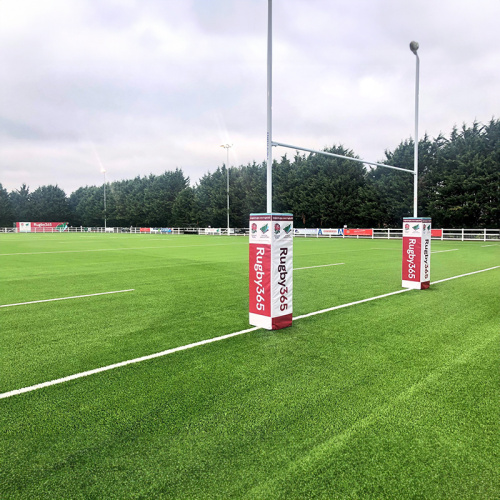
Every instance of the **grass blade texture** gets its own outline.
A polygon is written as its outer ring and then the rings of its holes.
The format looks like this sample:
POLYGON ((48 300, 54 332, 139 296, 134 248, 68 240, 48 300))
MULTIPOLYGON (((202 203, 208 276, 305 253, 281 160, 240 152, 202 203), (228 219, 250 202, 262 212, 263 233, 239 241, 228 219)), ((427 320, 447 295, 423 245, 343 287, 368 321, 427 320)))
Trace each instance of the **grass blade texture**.
MULTIPOLYGON (((500 246, 483 247, 480 242, 432 241, 432 282, 485 269, 491 270, 433 284, 429 290, 413 290, 294 321, 292 328, 276 331, 257 330, 220 341, 0 400, 0 498, 463 498, 492 499, 500 497, 498 421, 499 348, 500 246)), ((128 292, 0 308, 0 394, 10 391, 248 328, 248 239, 239 237, 106 234, 0 234, 0 305, 132 289, 128 292)), ((294 239, 294 316, 401 290, 401 240, 294 239)))

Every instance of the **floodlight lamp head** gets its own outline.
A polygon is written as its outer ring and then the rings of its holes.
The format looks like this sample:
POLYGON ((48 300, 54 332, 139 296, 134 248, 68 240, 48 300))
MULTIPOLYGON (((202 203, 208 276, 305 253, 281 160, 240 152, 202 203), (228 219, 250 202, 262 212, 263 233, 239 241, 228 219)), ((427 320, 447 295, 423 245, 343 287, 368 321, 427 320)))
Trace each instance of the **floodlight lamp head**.
POLYGON ((410 44, 410 49, 416 56, 417 54, 417 50, 419 49, 419 45, 418 42, 414 41, 413 40, 410 44))

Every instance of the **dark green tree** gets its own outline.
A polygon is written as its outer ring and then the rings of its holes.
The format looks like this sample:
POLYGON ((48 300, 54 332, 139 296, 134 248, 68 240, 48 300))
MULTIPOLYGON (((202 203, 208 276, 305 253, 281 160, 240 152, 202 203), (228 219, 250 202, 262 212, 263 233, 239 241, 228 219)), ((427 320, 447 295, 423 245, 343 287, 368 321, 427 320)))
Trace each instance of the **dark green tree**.
POLYGON ((48 186, 42 186, 33 191, 30 201, 32 218, 36 221, 51 222, 69 222, 70 212, 68 200, 64 191, 57 186, 50 185, 48 186))
MULTIPOLYGON (((277 205, 280 210, 290 211, 294 214, 296 227, 341 227, 345 224, 352 226, 359 226, 362 220, 358 197, 366 185, 366 172, 363 164, 346 159, 331 157, 321 154, 310 154, 306 157, 296 153, 293 164, 284 156, 276 169, 278 183, 276 187, 277 195, 277 205)), ((334 146, 324 152, 355 158, 354 153, 341 146, 334 146)))
POLYGON ((71 216, 70 223, 75 226, 96 227, 104 227, 103 187, 87 186, 78 189, 70 195, 68 202, 71 212, 71 216))
POLYGON ((146 221, 147 217, 144 201, 144 195, 148 178, 135 177, 137 178, 112 183, 109 189, 113 202, 113 209, 110 213, 110 224, 118 226, 131 226, 138 227, 147 225, 146 221))
POLYGON ((235 208, 234 218, 236 227, 248 227, 249 221, 249 217, 251 213, 262 213, 266 212, 266 164, 258 164, 254 162, 240 168, 240 174, 235 180, 233 192, 236 194, 232 197, 234 205, 234 198, 238 199, 239 203, 235 208))
POLYGON ((11 227, 15 221, 14 220, 14 216, 12 208, 11 200, 7 191, 0 182, 0 227, 11 227))
POLYGON ((500 227, 500 120, 492 120, 488 125, 484 126, 475 121, 470 128, 464 124, 459 132, 455 126, 448 141, 442 138, 437 154, 436 167, 428 176, 428 182, 431 188, 427 194, 429 214, 437 225, 452 228, 465 227, 469 228, 500 227))
POLYGON ((187 187, 178 194, 172 206, 171 225, 173 227, 198 227, 199 224, 200 212, 194 188, 187 187))
POLYGON ((144 200, 143 200, 145 216, 144 224, 147 226, 157 227, 162 226, 172 226, 172 209, 178 195, 189 186, 189 178, 186 178, 180 168, 174 171, 167 171, 161 175, 156 176, 152 175, 144 180, 144 200))
POLYGON ((209 226, 216 227, 226 227, 227 221, 227 172, 225 167, 218 167, 216 171, 212 174, 208 173, 203 176, 196 187, 196 193, 201 213, 200 224, 203 227, 209 226))
MULTIPOLYGON (((381 167, 375 167, 368 172, 368 176, 378 192, 379 198, 384 205, 384 212, 380 224, 384 226, 398 227, 401 223, 403 217, 411 217, 413 213, 414 174, 381 167)), ((428 184, 428 173, 432 171, 435 165, 436 143, 431 141, 426 134, 423 139, 419 141, 418 158, 418 166, 419 170, 418 179, 418 216, 428 216, 427 204, 428 200, 427 195, 428 189, 433 189, 428 184)), ((414 171, 414 141, 410 139, 402 142, 393 152, 386 150, 386 160, 382 163, 392 166, 414 171)))
MULTIPOLYGON (((352 227, 400 226, 403 217, 413 215, 413 174, 379 167, 367 169, 362 163, 316 154, 295 154, 291 159, 286 155, 273 162, 273 211, 294 213, 296 227, 340 227, 346 224, 352 227)), ((470 127, 455 128, 448 139, 441 135, 431 141, 427 135, 419 141, 418 215, 432 217, 435 227, 498 227, 500 215, 500 122, 494 119, 486 126, 475 123, 470 127)), ((204 175, 192 189, 181 170, 116 182, 107 185, 107 225, 124 226, 166 226, 189 225, 225 227, 227 223, 227 170, 225 165, 204 175)), ((267 211, 267 165, 255 163, 229 169, 230 227, 247 227, 250 213, 267 211)), ((81 188, 69 197, 74 224, 102 226, 104 218, 102 186, 81 188)), ((32 205, 29 190, 24 184, 19 191, 12 192, 9 197, 16 221, 32 220, 32 205)), ((404 141, 393 151, 386 151, 386 164, 413 170, 414 142, 410 139, 404 141)), ((325 151, 355 158, 354 152, 340 145, 325 151)))
POLYGON ((32 217, 30 203, 31 195, 29 191, 29 187, 23 183, 19 190, 12 191, 9 195, 10 200, 14 218, 16 222, 28 222, 32 221, 32 217))

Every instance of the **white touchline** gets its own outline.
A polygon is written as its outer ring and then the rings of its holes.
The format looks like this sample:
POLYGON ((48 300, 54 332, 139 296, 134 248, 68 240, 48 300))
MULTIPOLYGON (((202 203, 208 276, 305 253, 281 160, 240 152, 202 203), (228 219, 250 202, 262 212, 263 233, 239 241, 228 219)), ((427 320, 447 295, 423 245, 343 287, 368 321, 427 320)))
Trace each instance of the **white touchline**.
POLYGON ((483 272, 492 270, 500 268, 500 266, 496 266, 489 268, 472 272, 444 279, 432 282, 431 283, 431 284, 435 284, 440 283, 451 280, 467 276, 477 274, 483 272))
POLYGON ((294 271, 299 270, 316 268, 333 266, 342 265, 346 264, 344 263, 335 263, 331 264, 321 265, 316 266, 312 266, 299 268, 295 268, 293 269, 294 271))
MULTIPOLYGON (((294 321, 300 319, 335 310, 371 301, 390 296, 410 291, 413 289, 408 288, 369 298, 345 304, 340 305, 299 316, 293 318, 294 321)), ((460 275, 432 282, 430 284, 435 284, 447 281, 466 276, 483 272, 495 269, 500 267, 500 266, 490 268, 460 275)))
POLYGON ((10 256, 25 255, 35 255, 50 254, 73 253, 101 252, 110 251, 135 250, 150 249, 162 249, 162 247, 154 246, 156 247, 147 247, 125 248, 120 248, 98 249, 76 250, 44 251, 46 252, 32 252, 14 253, 10 253, 0 254, 0 257, 10 256))
POLYGON ((482 248, 486 247, 490 247, 499 246, 498 244, 490 244, 488 245, 481 245, 482 248))
POLYGON ((294 321, 305 318, 343 308, 359 304, 366 302, 375 300, 393 295, 410 291, 412 289, 406 288, 408 289, 403 289, 393 292, 357 301, 336 306, 329 308, 316 311, 292 318, 294 321))
POLYGON ((431 254, 447 252, 456 251, 460 250, 458 249, 449 249, 449 250, 433 251, 431 251, 431 254))
POLYGON ((0 305, 0 308, 7 307, 17 306, 31 304, 47 302, 58 301, 72 299, 87 297, 91 297, 95 296, 111 294, 121 293, 134 291, 136 289, 128 289, 126 290, 113 291, 82 295, 57 298, 47 299, 20 303, 16 303, 10 304, 0 305))
MULTIPOLYGON (((0 399, 3 399, 70 381, 117 368, 165 356, 177 352, 223 340, 261 329, 260 327, 255 327, 217 337, 170 349, 149 355, 94 369, 57 379, 10 391, 4 393, 0 393, 0 399)), ((292 318, 296 320, 354 305, 410 291, 413 289, 403 289, 397 291, 345 304, 303 315, 292 318)), ((500 265, 490 268, 463 274, 430 283, 434 284, 475 274, 500 268, 500 265)))
POLYGON ((208 344, 233 337, 260 329, 259 326, 248 329, 209 339, 170 349, 160 352, 102 367, 75 374, 46 382, 0 394, 0 399, 7 398, 16 395, 59 384, 91 375, 111 370, 117 368, 168 355, 173 353, 208 344))
POLYGON ((160 246, 142 247, 114 248, 97 249, 77 250, 63 250, 57 251, 35 252, 11 253, 0 253, 0 257, 10 256, 25 255, 57 254, 64 253, 78 253, 97 252, 133 250, 155 249, 160 250, 164 249, 173 250, 180 248, 205 247, 221 246, 225 243, 217 243, 219 244, 197 245, 184 245, 168 246, 164 247, 160 246))

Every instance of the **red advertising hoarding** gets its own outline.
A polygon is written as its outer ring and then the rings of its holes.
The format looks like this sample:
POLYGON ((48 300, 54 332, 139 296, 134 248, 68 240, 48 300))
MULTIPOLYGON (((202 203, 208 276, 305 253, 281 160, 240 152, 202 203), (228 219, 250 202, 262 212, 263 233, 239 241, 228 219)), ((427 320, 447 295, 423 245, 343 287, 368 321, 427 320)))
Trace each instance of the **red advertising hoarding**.
POLYGON ((266 244, 249 244, 249 259, 250 264, 249 275, 249 312, 252 314, 266 315, 271 309, 271 274, 269 271, 271 267, 271 246, 266 244))
POLYGON ((430 284, 430 264, 431 242, 431 218, 403 218, 403 246, 402 269, 402 286, 406 288, 423 289, 429 288, 430 284))
POLYGON ((68 223, 66 222, 16 222, 16 226, 17 232, 33 232, 60 232, 67 231, 68 223))
POLYGON ((362 229, 358 228, 356 229, 344 229, 344 235, 347 236, 372 236, 373 234, 373 230, 371 229, 362 229))
POLYGON ((250 219, 249 264, 249 320, 250 324, 271 330, 279 329, 291 326, 292 322, 293 262, 293 216, 289 214, 251 214, 250 219))

